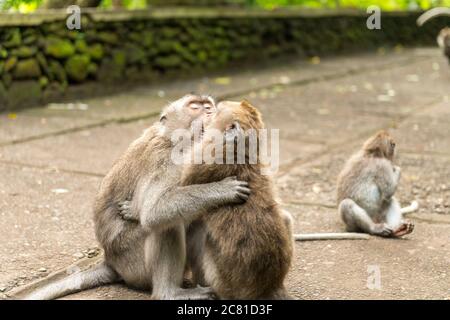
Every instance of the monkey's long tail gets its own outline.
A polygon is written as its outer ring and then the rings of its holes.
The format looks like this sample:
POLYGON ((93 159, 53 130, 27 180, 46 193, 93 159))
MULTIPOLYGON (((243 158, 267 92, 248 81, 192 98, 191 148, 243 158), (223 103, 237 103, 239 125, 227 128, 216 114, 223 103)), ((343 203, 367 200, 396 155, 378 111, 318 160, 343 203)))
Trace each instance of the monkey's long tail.
POLYGON ((102 285, 118 282, 120 278, 117 273, 103 262, 90 269, 70 275, 67 277, 50 284, 27 295, 22 299, 29 300, 51 300, 84 290, 90 289, 102 285))
POLYGON ((450 8, 442 7, 437 7, 432 9, 431 9, 422 14, 417 20, 417 25, 420 26, 421 26, 429 20, 435 17, 445 15, 450 16, 450 8))
POLYGON ((322 233, 300 234, 295 234, 293 238, 297 241, 301 241, 324 240, 365 240, 370 239, 370 235, 369 234, 361 233, 343 232, 345 233, 322 233))
POLYGON ((400 210, 402 214, 405 214, 414 212, 418 210, 419 206, 418 202, 414 200, 415 201, 412 201, 410 205, 406 207, 402 208, 400 210))

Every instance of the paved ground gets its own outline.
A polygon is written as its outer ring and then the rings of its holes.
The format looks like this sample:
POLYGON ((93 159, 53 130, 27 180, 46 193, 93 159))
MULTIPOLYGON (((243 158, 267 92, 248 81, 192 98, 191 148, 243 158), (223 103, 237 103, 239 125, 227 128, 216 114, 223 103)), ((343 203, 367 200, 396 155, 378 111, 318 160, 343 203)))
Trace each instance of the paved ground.
MULTIPOLYGON (((297 242, 295 249, 295 260, 286 283, 291 293, 300 299, 450 299, 450 72, 445 60, 436 49, 416 49, 373 55, 363 55, 324 59, 320 63, 296 62, 205 78, 141 88, 114 96, 79 101, 73 105, 51 105, 14 114, 0 114, 0 295, 7 297, 19 289, 58 270, 63 270, 74 263, 87 263, 99 258, 91 218, 91 203, 102 177, 107 172, 115 158, 155 119, 155 115, 166 102, 190 91, 205 92, 232 99, 245 97, 262 109, 268 127, 281 129, 281 166, 276 178, 281 198, 296 218, 295 232, 343 231, 334 206, 336 177, 345 160, 367 137, 379 128, 389 128, 398 141, 399 160, 404 172, 398 195, 404 205, 414 198, 421 204, 421 210, 410 217, 417 224, 414 233, 401 240, 377 239, 354 241, 297 242), (368 270, 374 266, 381 272, 381 289, 367 288, 368 270)), ((149 299, 149 293, 135 291, 116 285, 88 291, 67 298, 73 299, 149 299)))

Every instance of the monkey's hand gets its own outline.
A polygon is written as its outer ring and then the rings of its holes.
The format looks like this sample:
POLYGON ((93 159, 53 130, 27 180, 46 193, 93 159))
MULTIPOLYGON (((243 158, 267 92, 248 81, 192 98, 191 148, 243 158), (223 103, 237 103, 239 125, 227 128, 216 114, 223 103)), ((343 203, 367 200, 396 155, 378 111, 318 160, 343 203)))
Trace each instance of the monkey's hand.
POLYGON ((398 166, 393 166, 393 170, 395 174, 400 175, 401 173, 401 168, 398 166))
POLYGON ((140 221, 139 216, 137 210, 132 210, 131 203, 131 201, 127 200, 123 201, 118 203, 118 213, 120 217, 124 220, 132 222, 138 222, 140 221))
POLYGON ((237 176, 231 176, 233 177, 228 177, 218 182, 220 189, 219 191, 222 195, 222 199, 226 204, 230 204, 243 203, 247 201, 251 192, 248 186, 248 182, 244 181, 237 180, 237 176))

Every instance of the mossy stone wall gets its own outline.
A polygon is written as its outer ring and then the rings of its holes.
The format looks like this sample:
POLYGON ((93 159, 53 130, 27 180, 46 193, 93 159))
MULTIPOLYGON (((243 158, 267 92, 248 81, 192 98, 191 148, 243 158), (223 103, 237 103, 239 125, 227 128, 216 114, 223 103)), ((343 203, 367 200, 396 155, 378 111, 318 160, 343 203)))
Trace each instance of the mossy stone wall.
POLYGON ((418 13, 394 13, 382 15, 382 30, 367 30, 365 13, 344 13, 305 15, 300 12, 274 13, 232 10, 224 14, 219 11, 198 12, 194 14, 185 10, 177 15, 138 12, 82 13, 82 30, 67 30, 64 13, 40 14, 40 18, 25 20, 23 16, 18 17, 16 24, 10 15, 7 23, 0 23, 0 110, 31 106, 63 96, 72 87, 90 83, 98 83, 100 88, 105 84, 155 80, 165 76, 172 75, 200 73, 222 68, 235 63, 249 63, 290 54, 298 54, 302 56, 328 55, 351 51, 376 49, 382 46, 404 45, 409 46, 435 45, 435 39, 440 28, 449 23, 449 18, 438 18, 419 29, 415 23, 418 13))

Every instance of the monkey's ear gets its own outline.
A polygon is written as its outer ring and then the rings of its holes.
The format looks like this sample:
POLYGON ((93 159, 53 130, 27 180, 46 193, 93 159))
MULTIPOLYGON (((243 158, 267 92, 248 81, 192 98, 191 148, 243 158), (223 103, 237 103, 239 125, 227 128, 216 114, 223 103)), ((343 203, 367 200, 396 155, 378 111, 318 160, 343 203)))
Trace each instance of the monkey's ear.
POLYGON ((226 141, 229 142, 233 142, 238 138, 241 133, 241 127, 239 123, 240 122, 235 121, 229 125, 225 130, 224 136, 226 141))

